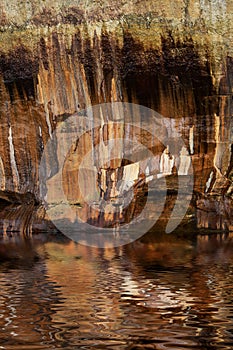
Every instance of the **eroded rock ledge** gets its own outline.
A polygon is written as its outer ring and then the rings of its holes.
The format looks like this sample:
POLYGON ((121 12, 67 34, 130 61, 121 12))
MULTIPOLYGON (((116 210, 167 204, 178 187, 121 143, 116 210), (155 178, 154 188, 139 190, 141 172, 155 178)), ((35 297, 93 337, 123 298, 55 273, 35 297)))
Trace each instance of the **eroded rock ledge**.
MULTIPOLYGON (((233 13, 231 1, 177 1, 175 5, 171 1, 109 2, 80 2, 78 8, 75 2, 68 6, 62 1, 55 1, 52 8, 47 2, 33 1, 17 3, 11 0, 11 7, 4 1, 2 5, 0 61, 0 199, 10 202, 23 202, 23 206, 32 206, 40 201, 38 174, 41 156, 47 142, 58 125, 72 114, 79 113, 88 106, 115 101, 139 104, 153 109, 169 120, 167 127, 171 134, 180 133, 183 138, 192 161, 194 172, 194 192, 192 204, 196 211, 198 227, 232 230, 233 150, 232 88, 233 84, 233 50, 231 46, 233 31, 232 19, 233 13), (25 204, 27 196, 34 200, 25 204)), ((68 196, 73 204, 80 202, 79 194, 76 190, 75 166, 72 164, 73 174, 65 171, 64 184, 68 196)), ((127 165, 122 159, 102 172, 102 187, 106 186, 115 170, 122 174, 127 165)), ((156 147, 157 165, 147 169, 147 176, 152 176, 156 166, 160 172, 162 155, 166 153, 165 146, 156 147)), ((97 137, 95 133, 83 137, 83 151, 95 145, 97 137)), ((56 169, 57 151, 55 146, 48 152, 48 161, 52 169, 56 169)), ((138 137, 151 149, 156 145, 153 138, 139 133, 138 137)), ((108 130, 104 124, 101 136, 106 140, 116 136, 116 129, 108 130)), ((37 217, 44 216, 44 211, 39 211, 37 217)), ((132 181, 139 181, 133 173, 132 181)), ((32 210, 27 211, 29 217, 32 210)), ((174 170, 170 169, 175 177, 174 170)))

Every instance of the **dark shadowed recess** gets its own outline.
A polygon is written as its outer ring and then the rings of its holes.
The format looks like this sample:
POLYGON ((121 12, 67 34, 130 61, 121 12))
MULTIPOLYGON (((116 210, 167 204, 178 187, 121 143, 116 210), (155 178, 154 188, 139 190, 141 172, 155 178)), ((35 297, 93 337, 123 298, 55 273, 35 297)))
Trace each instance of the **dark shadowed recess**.
POLYGON ((38 72, 38 59, 34 57, 32 52, 23 45, 19 45, 13 50, 12 50, 6 54, 0 52, 0 71, 3 77, 4 82, 9 94, 12 103, 15 97, 15 94, 18 94, 18 98, 24 100, 31 98, 35 99, 35 89, 36 79, 38 72))
MULTIPOLYGON (((122 48, 114 36, 110 36, 103 27, 101 38, 94 34, 93 44, 87 32, 82 38, 78 30, 74 37, 71 49, 66 51, 74 61, 77 60, 84 65, 91 100, 93 104, 107 102, 111 100, 111 81, 113 76, 117 74, 118 80, 122 93, 119 99, 140 104, 154 109, 166 117, 180 117, 212 115, 218 110, 216 95, 212 82, 210 71, 210 59, 206 56, 206 64, 202 63, 191 38, 182 41, 175 42, 169 31, 161 40, 162 46, 160 51, 153 49, 144 49, 143 44, 135 40, 128 31, 124 32, 122 48), (104 78, 101 87, 100 95, 98 94, 96 58, 99 58, 103 71, 104 78)), ((12 100, 16 90, 19 99, 35 98, 35 87, 38 70, 38 62, 40 58, 45 69, 49 70, 49 60, 45 41, 42 37, 38 45, 39 51, 34 53, 21 44, 7 54, 0 52, 0 71, 12 100)), ((53 33, 53 49, 54 55, 53 60, 54 68, 61 69, 57 63, 56 55, 59 56, 60 46, 57 35, 53 33)), ((225 78, 230 80, 229 75, 225 78)))
MULTIPOLYGON (((191 38, 187 38, 184 42, 178 41, 176 44, 171 34, 161 38, 162 46, 161 52, 152 48, 148 49, 144 49, 143 44, 135 40, 129 32, 125 31, 123 41, 123 47, 120 48, 118 42, 114 39, 103 29, 101 39, 94 37, 93 50, 91 47, 90 39, 87 38, 83 43, 83 50, 80 58, 83 63, 88 80, 89 91, 93 103, 109 102, 111 95, 111 80, 115 71, 120 79, 120 83, 122 91, 122 100, 133 102, 152 108, 159 112, 167 113, 166 117, 181 117, 211 115, 217 111, 217 102, 216 98, 210 98, 216 96, 216 92, 213 86, 210 70, 210 59, 206 56, 206 64, 202 63, 193 42, 191 38), (95 57, 98 57, 99 48, 101 48, 101 63, 103 67, 105 90, 101 100, 97 100, 96 79, 96 70, 95 57)), ((80 40, 78 33, 74 41, 73 50, 81 47, 80 40)))
MULTIPOLYGON (((225 74, 222 78, 220 82, 219 91, 219 106, 223 103, 224 109, 224 114, 226 117, 227 115, 229 122, 232 117, 233 113, 233 92, 232 94, 233 88, 233 58, 231 57, 227 57, 226 62, 226 69, 225 74), (223 101, 220 100, 223 98, 223 101)), ((226 174, 228 178, 232 181, 233 181, 233 140, 232 138, 231 153, 231 157, 230 164, 228 170, 226 174)), ((227 130, 230 126, 231 125, 224 125, 224 126, 227 130)), ((232 133, 233 135, 233 130, 232 133)))

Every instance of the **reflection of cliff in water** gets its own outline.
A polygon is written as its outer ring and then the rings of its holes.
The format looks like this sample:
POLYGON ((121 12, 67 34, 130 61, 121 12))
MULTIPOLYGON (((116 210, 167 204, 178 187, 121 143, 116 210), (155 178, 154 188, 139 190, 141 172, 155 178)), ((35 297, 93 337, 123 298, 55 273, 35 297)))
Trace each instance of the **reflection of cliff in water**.
POLYGON ((23 242, 12 238, 6 243, 2 243, 1 248, 19 255, 18 259, 14 259, 14 266, 6 262, 0 265, 0 284, 2 292, 1 321, 0 335, 4 341, 3 346, 22 347, 38 346, 42 348, 79 347, 116 348, 120 349, 139 348, 148 349, 155 345, 159 349, 170 349, 181 345, 191 350, 196 347, 202 348, 228 349, 232 339, 232 323, 233 307, 231 298, 233 277, 232 237, 226 234, 216 235, 211 234, 188 239, 173 235, 159 235, 139 241, 127 246, 110 249, 91 248, 70 242, 59 242, 58 236, 55 241, 46 235, 23 242))
POLYGON ((1 345, 4 347, 18 347, 26 349, 33 349, 36 343, 42 349, 51 349, 55 340, 54 335, 60 329, 51 324, 52 316, 54 312, 53 308, 61 303, 59 286, 48 278, 47 273, 47 269, 45 261, 46 255, 43 249, 37 248, 41 243, 40 239, 32 241, 31 239, 24 239, 15 233, 14 238, 1 238, 0 245, 0 259, 1 313, 0 323, 1 335, 1 345))
MULTIPOLYGON (((170 349, 181 345, 189 349, 204 347, 227 348, 232 339, 231 329, 232 325, 231 319, 233 312, 231 299, 233 258, 232 253, 232 237, 228 235, 219 235, 205 236, 186 239, 173 235, 162 235, 146 242, 142 240, 128 246, 111 249, 98 249, 67 242, 49 240, 45 234, 45 242, 31 243, 28 248, 39 256, 37 261, 30 269, 22 265, 11 271, 6 265, 2 265, 1 274, 1 282, 7 292, 12 294, 10 298, 16 316, 8 327, 18 326, 18 321, 24 316, 19 302, 22 298, 22 305, 36 321, 34 327, 27 326, 28 336, 36 345, 41 341, 40 336, 44 336, 41 347, 55 346, 56 348, 65 347, 115 347, 122 349, 137 347, 145 349, 155 345, 159 349, 170 349), (4 285, 7 276, 15 280, 15 289, 4 285), (39 332, 36 337, 33 332, 38 327, 39 332), (27 289, 29 294, 26 299, 27 289)), ((14 328, 16 342, 26 330, 21 322, 20 328, 14 328)), ((11 246, 13 251, 17 251, 17 242, 11 246)), ((1 328, 3 335, 5 330, 1 328)))

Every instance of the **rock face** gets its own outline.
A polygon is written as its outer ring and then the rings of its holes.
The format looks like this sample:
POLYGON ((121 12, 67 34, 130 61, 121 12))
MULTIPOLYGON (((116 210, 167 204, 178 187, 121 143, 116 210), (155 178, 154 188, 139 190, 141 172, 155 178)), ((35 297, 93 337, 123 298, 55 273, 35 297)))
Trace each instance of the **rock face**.
MULTIPOLYGON (((123 216, 128 220, 140 210, 146 191, 147 181, 153 180, 153 175, 161 173, 171 182, 170 190, 175 189, 177 175, 188 176, 191 160, 194 173, 194 190, 192 203, 196 213, 198 227, 221 229, 232 229, 233 208, 233 121, 232 117, 233 51, 231 44, 233 36, 233 7, 231 1, 168 1, 80 1, 78 7, 76 1, 53 1, 53 8, 48 1, 31 0, 26 2, 3 1, 1 6, 0 87, 0 200, 7 202, 19 202, 26 206, 40 203, 39 163, 47 142, 53 138, 53 131, 71 115, 78 114, 91 105, 115 102, 127 102, 148 107, 159 113, 165 118, 168 135, 182 135, 186 147, 179 150, 179 164, 166 146, 159 143, 156 138, 139 130, 126 130, 123 122, 120 127, 104 118, 101 128, 88 132, 79 139, 68 154, 63 173, 63 188, 71 204, 85 207, 84 220, 94 222, 104 221, 108 225, 114 225, 115 217, 108 214, 101 219, 97 214, 84 206, 80 192, 76 187, 78 170, 83 156, 100 142, 106 143, 109 139, 123 137, 127 131, 133 134, 154 153, 154 164, 145 166, 143 173, 139 171, 137 162, 130 163, 119 145, 117 157, 109 163, 96 166, 97 197, 111 200, 133 188, 134 201, 123 216)), ((53 147, 47 150, 47 159, 52 177, 57 168, 57 153, 60 146, 53 142, 53 147)), ((94 193, 89 177, 86 172, 83 190, 94 193)), ((97 157, 101 164, 102 150, 97 157)))

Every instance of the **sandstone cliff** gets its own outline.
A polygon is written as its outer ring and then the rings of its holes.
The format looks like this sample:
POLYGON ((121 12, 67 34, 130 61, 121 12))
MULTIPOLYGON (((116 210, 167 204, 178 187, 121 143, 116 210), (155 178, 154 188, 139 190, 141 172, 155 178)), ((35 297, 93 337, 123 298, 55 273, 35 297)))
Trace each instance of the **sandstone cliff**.
MULTIPOLYGON (((153 109, 169 120, 168 130, 181 133, 191 157, 194 171, 194 190, 192 204, 196 211, 197 226, 218 229, 232 229, 233 161, 233 121, 232 117, 233 55, 232 41, 233 37, 233 6, 231 1, 206 0, 172 1, 56 1, 52 2, 35 0, 4 2, 0 6, 0 102, 1 108, 0 121, 0 198, 5 207, 7 202, 21 202, 29 215, 24 214, 24 227, 31 223, 34 205, 38 205, 41 199, 39 195, 39 165, 43 151, 54 130, 70 116, 92 105, 117 101, 138 104, 153 109)), ((64 172, 64 187, 68 198, 74 205, 82 201, 76 187, 75 172, 80 164, 82 154, 96 145, 96 138, 111 138, 124 132, 113 127, 105 130, 85 135, 80 142, 79 151, 75 145, 70 155, 72 166, 68 162, 64 172)), ((122 178, 126 164, 119 160, 99 170, 101 187, 115 188, 113 172, 117 170, 122 178)), ((157 144, 151 135, 143 135, 138 131, 139 139, 152 150, 157 144)), ((51 147, 47 155, 51 169, 56 169, 56 147, 51 147)), ((19 208, 11 214, 4 229, 10 225, 11 215, 19 224, 22 214, 19 208)), ((158 168, 166 147, 157 146, 158 168)), ((96 213, 86 211, 85 220, 96 219, 96 213)), ((127 217, 136 212, 137 200, 128 210, 127 217)), ((142 184, 138 193, 147 191, 142 184)), ((151 175, 155 168, 149 168, 147 176, 151 175)), ((140 179, 132 175, 134 182, 140 179)), ((87 188, 91 185, 86 181, 87 188)), ((172 193, 173 181, 170 187, 172 193)))

